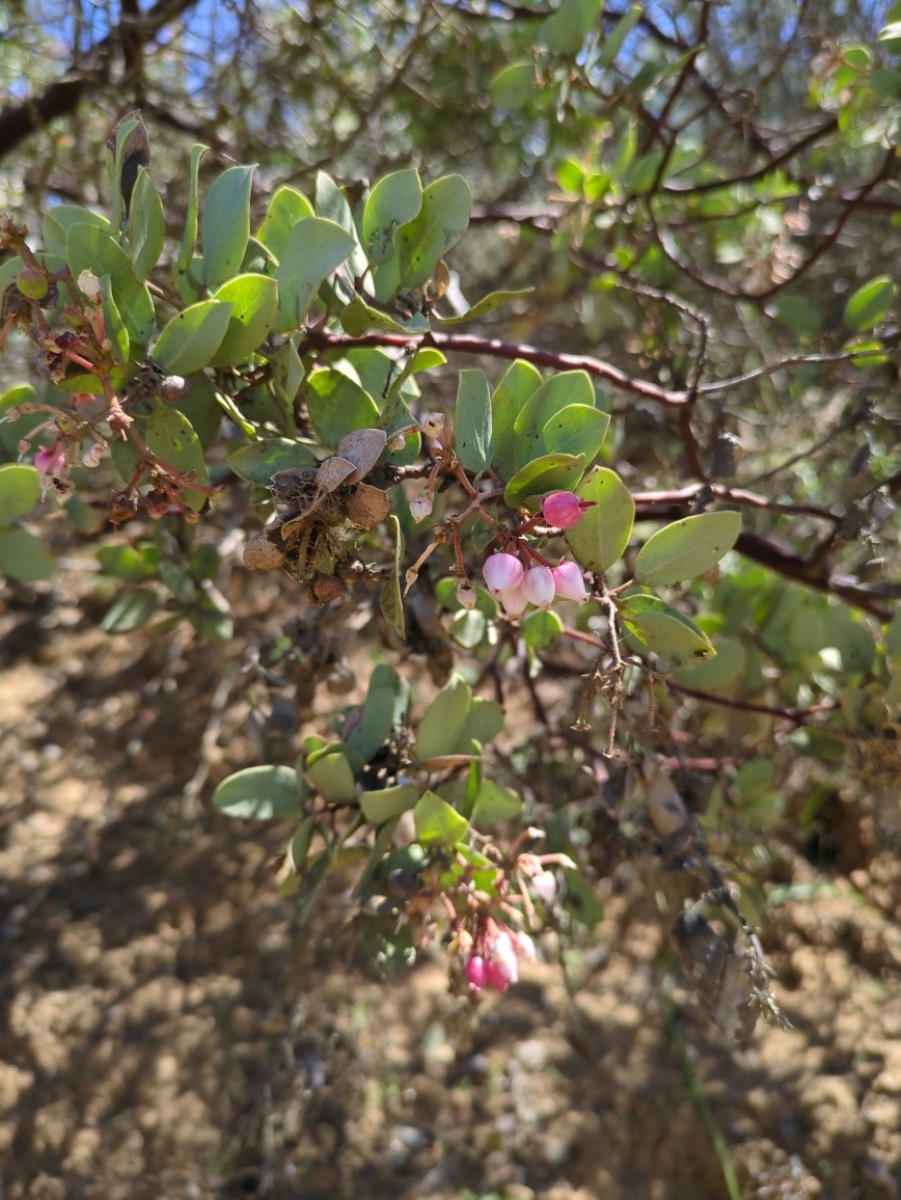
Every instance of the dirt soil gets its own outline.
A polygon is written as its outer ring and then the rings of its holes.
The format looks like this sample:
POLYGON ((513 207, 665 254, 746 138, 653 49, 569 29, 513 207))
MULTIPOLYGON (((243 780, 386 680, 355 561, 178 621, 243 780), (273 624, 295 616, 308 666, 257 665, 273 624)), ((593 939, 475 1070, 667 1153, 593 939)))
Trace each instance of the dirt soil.
POLYGON ((212 784, 256 755, 240 678, 242 632, 226 650, 175 637, 165 642, 107 638, 96 630, 96 612, 19 592, 0 615, 0 1184, 3 1200, 198 1200, 264 1196, 282 1200, 497 1197, 507 1200, 723 1200, 730 1163, 743 1200, 896 1200, 901 1194, 901 889, 898 855, 877 836, 862 800, 849 797, 824 816, 835 851, 814 865, 788 831, 773 851, 779 882, 761 934, 791 1029, 758 1028, 746 1049, 731 1047, 713 1025, 678 966, 642 871, 627 868, 603 883, 605 921, 570 958, 565 979, 553 934, 515 989, 475 1004, 450 994, 440 948, 399 982, 381 982, 344 933, 348 903, 336 887, 307 927, 299 927, 291 901, 278 897, 274 875, 288 827, 229 822, 210 806, 212 784))

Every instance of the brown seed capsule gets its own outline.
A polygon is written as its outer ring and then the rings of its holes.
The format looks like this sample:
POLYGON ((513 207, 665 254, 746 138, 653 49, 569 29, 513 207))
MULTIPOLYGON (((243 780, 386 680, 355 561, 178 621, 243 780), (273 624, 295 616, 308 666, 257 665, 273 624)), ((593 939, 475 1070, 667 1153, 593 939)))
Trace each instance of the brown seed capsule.
POLYGON ((249 539, 244 548, 243 555, 244 565, 251 570, 268 570, 280 568, 285 563, 285 556, 281 549, 268 538, 266 531, 257 531, 249 539))
POLYGON ((384 520, 390 512, 390 502, 386 492, 381 489, 365 484, 359 484, 354 493, 346 502, 346 512, 348 520, 355 526, 361 529, 368 529, 384 520))
POLYGON ((372 428, 364 428, 353 432, 342 438, 337 447, 337 454, 355 465, 356 471, 346 479, 347 483, 357 483, 368 474, 385 448, 387 437, 383 430, 372 428))
POLYGON ((176 374, 165 377, 160 387, 160 396, 166 402, 177 402, 191 394, 191 387, 187 380, 176 374))
POLYGON ((337 455, 323 461, 320 465, 317 472, 317 482, 321 490, 331 494, 356 471, 355 464, 343 457, 337 455))
POLYGON ((312 591, 315 598, 319 603, 326 603, 340 597, 344 590, 344 586, 335 576, 327 575, 317 575, 312 582, 312 591))
POLYGON ((114 493, 110 502, 110 520, 115 524, 120 524, 134 517, 138 511, 139 505, 139 497, 137 491, 133 489, 129 491, 114 493))

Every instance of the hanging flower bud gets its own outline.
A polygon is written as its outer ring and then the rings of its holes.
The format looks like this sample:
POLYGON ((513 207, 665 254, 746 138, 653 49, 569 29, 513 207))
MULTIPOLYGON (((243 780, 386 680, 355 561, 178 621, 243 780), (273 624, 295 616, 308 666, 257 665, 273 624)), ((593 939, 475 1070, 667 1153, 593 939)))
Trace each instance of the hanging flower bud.
POLYGON ((483 567, 483 574, 490 594, 496 599, 501 599, 504 594, 516 591, 520 586, 523 580, 525 572, 521 562, 515 556, 505 553, 495 553, 488 558, 483 567))
POLYGON ((410 501, 410 513, 413 518, 418 524, 432 513, 434 497, 429 491, 425 490, 410 501))
POLYGON ((555 598, 555 583, 551 569, 544 566, 537 566, 531 568, 524 573, 521 589, 528 602, 541 609, 548 609, 555 598))
POLYGON ((558 598, 573 600, 581 602, 587 598, 587 592, 582 571, 576 562, 564 560, 550 571, 554 581, 555 593, 558 598))
POLYGON ((553 872, 546 870, 534 876, 531 881, 531 886, 540 899, 546 904, 552 904, 556 898, 559 890, 556 876, 553 872))
POLYGON ((545 498, 542 505, 543 516, 549 525, 559 529, 566 529, 576 524, 581 518, 586 510, 593 506, 593 502, 582 500, 575 493, 562 491, 553 493, 545 498))
POLYGON ((465 972, 470 988, 476 992, 481 990, 488 981, 488 965, 484 957, 480 955, 473 955, 466 963, 465 972))
POLYGON ((519 617, 525 610, 528 606, 529 602, 523 593, 521 587, 512 591, 501 593, 496 597, 501 604, 507 616, 514 618, 519 617))
POLYGON ((495 990, 504 991, 509 984, 518 982, 518 965, 516 952, 511 935, 506 930, 502 930, 489 940, 486 946, 487 958, 487 981, 495 990))

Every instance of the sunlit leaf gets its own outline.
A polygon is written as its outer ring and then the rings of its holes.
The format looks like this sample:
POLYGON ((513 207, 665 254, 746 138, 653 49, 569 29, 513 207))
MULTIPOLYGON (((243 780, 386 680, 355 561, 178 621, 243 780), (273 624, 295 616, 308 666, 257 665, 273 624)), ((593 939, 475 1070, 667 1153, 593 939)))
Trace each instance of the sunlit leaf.
POLYGON ((454 675, 436 696, 420 721, 416 733, 416 756, 422 761, 455 753, 472 703, 472 694, 469 684, 458 675, 454 675))
POLYGON ((355 247, 355 241, 339 224, 317 217, 310 217, 299 220, 289 233, 275 277, 278 284, 278 314, 276 324, 276 332, 286 332, 299 327, 324 279, 347 259, 355 247))
POLYGON ((214 300, 231 305, 231 311, 227 328, 219 347, 210 361, 211 366, 230 366, 246 361, 268 336, 274 325, 279 296, 276 280, 261 274, 242 274, 230 280, 217 290, 214 300))
POLYGON ((194 304, 178 313, 166 324, 153 348, 153 358, 165 372, 187 375, 208 365, 221 344, 229 325, 233 305, 217 300, 208 300, 194 304))
POLYGON ((441 797, 432 791, 427 791, 416 804, 413 811, 414 823, 417 839, 424 844, 435 843, 449 847, 453 846, 464 837, 469 827, 468 821, 441 797))
POLYGON ((387 260, 394 248, 395 235, 399 227, 413 220, 418 214, 422 206, 422 189, 418 173, 413 169, 406 169, 389 174, 378 181, 367 199, 363 214, 362 227, 363 248, 373 267, 387 260))
POLYGON ((638 553, 635 565, 635 580, 648 585, 671 584, 696 577, 713 567, 734 544, 740 532, 741 518, 737 512, 725 511, 699 514, 674 522, 653 534, 638 553))
POLYGON ((621 557, 629 541, 634 520, 635 506, 629 491, 614 472, 605 468, 599 468, 576 488, 577 496, 588 501, 594 501, 594 506, 586 511, 578 523, 565 531, 565 537, 574 558, 585 569, 601 575, 621 557))
POLYGON ((315 216, 312 204, 303 194, 287 186, 281 186, 276 191, 270 201, 266 217, 257 234, 258 239, 270 250, 276 260, 280 260, 287 244, 290 233, 299 220, 315 216))
POLYGON ((504 495, 505 502, 512 507, 521 507, 528 499, 553 491, 574 489, 581 478, 585 467, 585 455, 549 454, 536 458, 517 471, 507 485, 504 495))
POLYGON ((15 521, 31 512, 40 499, 41 485, 39 474, 33 466, 27 464, 7 463, 0 466, 0 527, 12 525, 15 521))
POLYGON ((241 819, 286 819, 300 815, 297 773, 294 768, 281 765, 266 765, 246 768, 233 774, 222 781, 215 790, 213 797, 214 804, 225 816, 241 819))
MULTIPOLYGON (((196 433, 188 420, 182 413, 171 407, 160 405, 150 414, 145 429, 145 439, 148 447, 161 462, 193 477, 194 481, 202 485, 208 484, 208 473, 204 452, 196 433)), ((206 502, 206 494, 188 487, 181 488, 180 495, 185 504, 199 512, 206 502)))
POLYGON ((160 257, 163 248, 165 233, 165 220, 162 200, 146 168, 139 172, 132 198, 128 229, 131 258, 137 279, 143 282, 160 257))
POLYGON ((364 791, 361 795, 361 808, 366 819, 374 824, 379 824, 403 814, 415 806, 419 798, 419 788, 412 784, 401 784, 375 791, 364 791))
POLYGON ((856 290, 847 302, 843 314, 843 321, 846 327, 853 332, 862 332, 873 328, 886 318, 892 307, 897 291, 897 286, 890 276, 882 275, 876 277, 856 290))
POLYGON ((488 382, 484 372, 479 369, 464 369, 459 372, 455 414, 455 449, 462 466, 467 470, 477 473, 487 469, 492 459, 492 413, 488 382))
POLYGON ((202 276, 207 288, 215 288, 236 274, 241 267, 250 235, 250 197, 255 166, 238 165, 229 168, 214 180, 207 194, 200 219, 201 241, 203 255, 202 276))

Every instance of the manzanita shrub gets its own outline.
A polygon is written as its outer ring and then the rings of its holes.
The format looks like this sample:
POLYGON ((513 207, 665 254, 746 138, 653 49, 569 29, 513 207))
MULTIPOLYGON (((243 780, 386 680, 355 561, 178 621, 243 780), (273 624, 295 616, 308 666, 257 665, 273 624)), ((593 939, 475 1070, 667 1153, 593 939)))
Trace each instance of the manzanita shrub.
MULTIPOLYGON (((475 683, 514 655, 523 656, 529 680, 541 670, 540 652, 566 640, 591 648, 573 730, 602 733, 603 751, 616 755, 628 698, 647 693, 651 724, 655 682, 672 676, 713 692, 742 674, 730 642, 721 678, 695 673, 714 659, 715 647, 689 582, 703 577, 727 589, 718 567, 741 533, 740 513, 711 489, 684 518, 635 531, 635 500, 604 449, 612 421, 596 379, 582 368, 542 373, 533 359, 514 358, 495 379, 471 365, 457 371, 451 404, 425 398, 450 375, 444 348, 467 349, 451 332, 526 294, 497 290, 462 311, 445 303, 452 276, 446 258, 468 229, 472 201, 466 180, 451 173, 425 186, 412 168, 390 173, 354 202, 323 172, 310 195, 280 186, 257 223, 252 220, 253 166, 232 165, 200 189, 201 145, 189 157, 190 199, 181 230, 167 230, 140 115, 132 114, 110 136, 108 159, 114 207, 108 215, 66 203, 50 208, 36 232, 3 218, 0 344, 16 329, 30 341, 45 387, 18 386, 3 397, 3 445, 12 459, 0 469, 0 571, 25 582, 49 578, 54 559, 29 524, 37 509, 64 502, 76 528, 99 478, 108 486, 110 521, 123 527, 117 544, 99 551, 100 566, 126 586, 103 620, 109 632, 163 631, 185 618, 207 639, 233 636, 227 601, 216 588, 218 550, 191 537, 236 480, 248 483, 260 518, 243 549, 247 571, 279 571, 300 604, 341 605, 349 595, 374 595, 396 645, 406 637, 406 610, 425 572, 439 602, 455 668, 428 704, 413 703, 403 659, 373 666, 363 703, 348 709, 332 736, 304 735, 294 765, 260 764, 220 782, 214 803, 231 818, 295 820, 279 885, 307 914, 328 874, 354 862, 358 925, 380 959, 411 960, 426 941, 445 943, 461 988, 503 990, 517 979, 518 961, 536 954, 531 935, 545 924, 595 923, 600 912, 576 844, 534 824, 525 784, 496 769, 505 737, 503 705, 480 694, 475 683), (166 537, 131 543, 128 522, 139 514, 179 533, 177 555, 166 537)), ((651 825, 674 861, 702 861, 705 899, 733 911, 746 942, 734 953, 694 908, 679 918, 677 939, 690 964, 715 975, 715 1017, 729 1033, 747 1034, 758 1011, 777 1015, 757 940, 706 852, 695 820, 660 762, 639 763, 651 825)))

